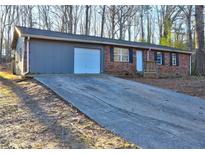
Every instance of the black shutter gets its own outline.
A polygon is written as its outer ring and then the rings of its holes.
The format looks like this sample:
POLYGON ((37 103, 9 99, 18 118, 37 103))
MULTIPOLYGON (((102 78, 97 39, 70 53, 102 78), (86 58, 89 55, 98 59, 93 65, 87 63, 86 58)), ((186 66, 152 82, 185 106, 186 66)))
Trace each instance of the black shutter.
POLYGON ((131 47, 129 50, 129 63, 133 63, 133 49, 131 47))
POLYGON ((164 54, 162 51, 161 55, 162 53, 162 65, 166 64, 165 63, 164 54))
POLYGON ((110 47, 110 61, 113 62, 114 60, 114 48, 112 47, 110 47))
POLYGON ((154 55, 154 61, 157 62, 157 52, 155 50, 154 55))
POLYGON ((172 66, 172 53, 170 53, 170 66, 172 66))
POLYGON ((176 53, 176 65, 179 66, 179 55, 180 54, 176 53))

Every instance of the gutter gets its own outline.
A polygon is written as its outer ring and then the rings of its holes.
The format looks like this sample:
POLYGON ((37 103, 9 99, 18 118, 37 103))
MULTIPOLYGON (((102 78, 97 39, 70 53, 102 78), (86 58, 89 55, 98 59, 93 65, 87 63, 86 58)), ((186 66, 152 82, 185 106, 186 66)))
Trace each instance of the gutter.
MULTIPOLYGON (((27 37, 42 39, 54 40, 65 41, 77 42, 84 43, 94 43, 106 45, 115 45, 127 47, 131 47, 143 49, 149 49, 149 47, 145 48, 147 47, 145 47, 134 45, 129 45, 117 43, 107 42, 103 42, 92 40, 82 40, 78 39, 66 38, 55 37, 51 37, 40 35, 34 35, 26 34, 22 34, 22 36, 27 37)), ((192 52, 184 51, 171 50, 167 49, 163 49, 155 47, 153 49, 153 47, 150 49, 155 50, 165 51, 174 52, 188 54, 192 54, 192 52)))

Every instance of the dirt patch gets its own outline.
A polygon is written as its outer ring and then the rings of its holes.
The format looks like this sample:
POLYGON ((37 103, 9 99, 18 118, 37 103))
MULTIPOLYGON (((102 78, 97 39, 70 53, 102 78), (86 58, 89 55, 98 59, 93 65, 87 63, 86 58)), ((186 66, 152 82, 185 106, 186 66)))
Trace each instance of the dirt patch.
POLYGON ((60 98, 50 90, 46 88, 36 81, 32 79, 22 80, 10 80, 0 77, 0 144, 0 148, 137 148, 136 145, 129 143, 123 139, 101 127, 68 103, 60 98))
POLYGON ((164 88, 172 89, 173 90, 193 96, 201 97, 201 98, 205 99, 205 77, 201 77, 193 76, 192 77, 184 78, 163 78, 159 79, 141 78, 130 78, 128 79, 133 80, 139 82, 156 86, 164 88))

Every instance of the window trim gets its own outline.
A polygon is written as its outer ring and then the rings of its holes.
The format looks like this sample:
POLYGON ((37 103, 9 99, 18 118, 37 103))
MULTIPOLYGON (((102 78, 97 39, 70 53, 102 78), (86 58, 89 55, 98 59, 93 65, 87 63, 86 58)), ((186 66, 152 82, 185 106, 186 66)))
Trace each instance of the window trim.
POLYGON ((120 62, 129 63, 130 56, 129 53, 129 48, 123 48, 115 47, 114 48, 114 52, 113 50, 114 57, 113 58, 114 62, 120 62), (119 56, 119 60, 117 60, 116 61, 115 56, 119 56), (126 55, 125 53, 123 53, 123 49, 124 51, 126 49, 127 51, 126 55), (123 60, 123 57, 128 57, 126 59, 128 60, 123 60), (118 49, 117 53, 118 51, 117 55, 115 52, 117 52, 115 50, 118 49))
POLYGON ((172 66, 177 66, 177 54, 175 53, 171 53, 171 57, 172 55, 171 59, 172 61, 171 60, 172 66), (174 60, 175 63, 173 63, 174 60), (174 57, 173 58, 173 56, 174 56, 174 57))
POLYGON ((162 65, 163 63, 163 59, 162 52, 157 51, 156 54, 156 62, 158 65, 162 65), (158 55, 160 54, 161 60, 160 58, 160 63, 158 63, 158 55))

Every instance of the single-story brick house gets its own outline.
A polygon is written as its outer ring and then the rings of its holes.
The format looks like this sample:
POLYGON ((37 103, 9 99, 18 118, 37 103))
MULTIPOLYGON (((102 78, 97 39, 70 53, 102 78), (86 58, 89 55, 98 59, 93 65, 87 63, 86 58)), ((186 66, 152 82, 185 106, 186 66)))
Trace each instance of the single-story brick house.
POLYGON ((14 55, 14 73, 22 75, 45 74, 58 74, 99 73, 122 74, 129 74, 133 75, 138 73, 144 75, 151 73, 156 73, 159 75, 169 75, 173 76, 178 75, 189 75, 191 68, 190 61, 191 63, 191 52, 181 50, 176 48, 140 42, 134 42, 90 36, 70 34, 45 30, 16 26, 14 32, 12 47, 14 55))

